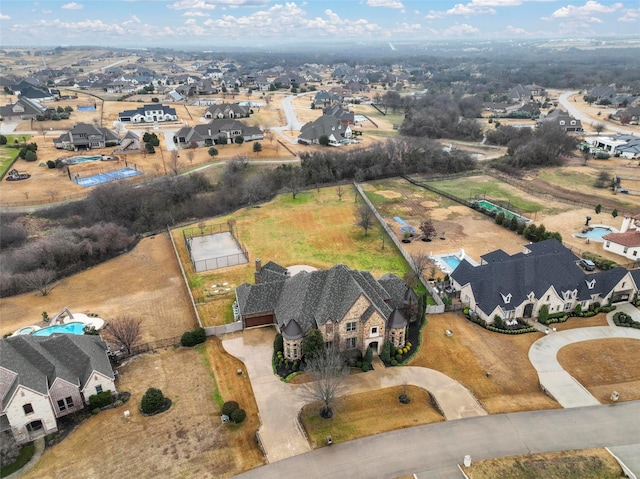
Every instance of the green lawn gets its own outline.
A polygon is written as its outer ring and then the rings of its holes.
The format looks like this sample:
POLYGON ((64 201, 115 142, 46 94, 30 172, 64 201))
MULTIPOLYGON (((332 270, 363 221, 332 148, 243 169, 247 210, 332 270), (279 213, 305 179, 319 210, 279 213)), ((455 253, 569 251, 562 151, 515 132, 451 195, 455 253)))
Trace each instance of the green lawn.
POLYGON ((19 153, 20 149, 15 148, 3 147, 0 150, 0 176, 3 176, 9 169, 15 159, 19 153))
POLYGON ((17 471, 27 464, 32 457, 35 451, 35 447, 33 443, 29 443, 22 447, 20 453, 14 462, 0 469, 0 478, 4 478, 17 471))
POLYGON ((545 209, 544 205, 534 201, 522 197, 522 192, 511 186, 496 179, 488 177, 464 177, 456 179, 432 182, 428 183, 441 190, 459 197, 466 200, 471 200, 485 195, 489 197, 508 201, 517 208, 523 211, 530 212, 538 212, 545 209))

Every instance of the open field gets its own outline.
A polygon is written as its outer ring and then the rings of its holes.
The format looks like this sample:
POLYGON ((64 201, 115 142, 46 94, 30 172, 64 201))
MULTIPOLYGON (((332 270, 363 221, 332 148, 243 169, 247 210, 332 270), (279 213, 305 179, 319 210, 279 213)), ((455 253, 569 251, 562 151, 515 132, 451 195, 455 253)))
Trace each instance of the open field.
POLYGON ((390 271, 402 276, 408 267, 388 238, 383 242, 382 229, 376 224, 366 237, 360 228, 354 226, 354 188, 343 185, 343 198, 339 199, 336 187, 309 190, 298 194, 294 201, 291 194, 283 194, 259 208, 244 208, 231 215, 211 220, 205 224, 225 223, 229 218, 235 221, 239 239, 248 250, 250 257, 249 264, 226 268, 196 275, 190 262, 182 236, 182 229, 177 229, 172 232, 191 285, 194 296, 207 302, 198 306, 202 321, 208 326, 232 321, 231 305, 235 299, 234 288, 245 282, 253 283, 254 259, 261 258, 263 264, 273 261, 286 267, 298 264, 306 264, 319 268, 329 267, 337 263, 342 263, 354 268, 370 271, 376 278, 390 271), (211 285, 228 282, 229 293, 213 297, 211 291, 211 285))
MULTIPOLYGON (((510 254, 520 252, 527 241, 522 237, 496 224, 490 217, 424 189, 410 184, 403 179, 397 178, 368 183, 365 187, 367 193, 389 225, 393 227, 400 239, 399 224, 392 219, 397 215, 416 228, 429 216, 434 221, 439 237, 428 243, 416 241, 404 246, 409 250, 437 254, 459 251, 462 247, 476 262, 483 255, 499 247, 510 254)), ((571 236, 583 229, 586 215, 593 217, 592 224, 603 224, 619 228, 621 220, 603 212, 597 216, 592 208, 582 208, 563 203, 540 198, 492 177, 483 175, 431 182, 429 184, 468 201, 479 195, 510 202, 523 210, 530 211, 529 216, 538 224, 544 224, 547 230, 560 232, 563 242, 579 251, 589 251, 619 262, 626 262, 623 258, 603 250, 601 243, 590 242, 571 236)))
POLYGON ((327 446, 327 436, 331 436, 334 443, 343 442, 361 437, 419 425, 443 421, 443 417, 431 403, 428 393, 423 389, 413 386, 406 386, 406 393, 411 399, 410 404, 402 404, 397 400, 402 391, 402 386, 346 396, 337 399, 334 411, 334 416, 330 419, 323 419, 319 414, 320 403, 307 404, 302 408, 301 421, 313 448, 327 446))
POLYGON ((537 478, 554 479, 616 479, 626 477, 615 459, 605 449, 588 449, 590 450, 556 452, 523 456, 516 456, 475 462, 468 468, 463 468, 469 479, 491 479, 498 478, 521 479, 537 478))
POLYGON ((620 395, 620 400, 635 400, 640 399, 640 368, 637 357, 638 347, 638 341, 630 339, 606 339, 597 341, 588 341, 570 345, 559 350, 558 360, 562 366, 592 394, 602 403, 611 403, 611 394, 615 389, 620 395))
POLYGON ((532 333, 520 335, 506 335, 493 333, 465 319, 454 312, 435 315, 429 315, 427 324, 423 329, 423 338, 419 353, 409 364, 438 370, 458 381, 472 391, 489 414, 560 408, 559 404, 542 392, 538 382, 537 373, 528 360, 528 351, 532 343, 541 337, 543 333, 532 333), (448 329, 454 332, 453 336, 447 337, 444 332, 448 329), (486 372, 490 372, 490 377, 486 377, 486 372))
POLYGON ((227 396, 230 391, 218 383, 223 399, 237 399, 247 413, 247 420, 239 425, 222 425, 219 418, 220 409, 214 398, 216 386, 209 364, 220 356, 221 349, 208 343, 196 349, 167 350, 137 357, 129 364, 120 369, 119 390, 132 393, 130 401, 123 407, 103 412, 86 420, 62 442, 46 451, 37 465, 25 478, 76 478, 89 479, 109 476, 150 478, 157 477, 201 477, 206 478, 229 477, 264 463, 253 436, 258 425, 257 409, 251 395, 227 396), (169 411, 153 417, 143 417, 138 410, 141 397, 148 387, 159 387, 174 403, 169 411), (129 410, 131 415, 129 421, 123 418, 123 410, 129 410))
POLYGON ((41 313, 47 311, 50 318, 67 306, 72 312, 95 313, 107 321, 125 313, 142 319, 142 343, 180 336, 183 332, 194 328, 196 324, 194 315, 169 238, 165 233, 153 237, 142 239, 132 251, 89 269, 64 279, 45 298, 34 292, 0 299, 0 334, 11 333, 20 328, 37 323, 42 320, 41 313))

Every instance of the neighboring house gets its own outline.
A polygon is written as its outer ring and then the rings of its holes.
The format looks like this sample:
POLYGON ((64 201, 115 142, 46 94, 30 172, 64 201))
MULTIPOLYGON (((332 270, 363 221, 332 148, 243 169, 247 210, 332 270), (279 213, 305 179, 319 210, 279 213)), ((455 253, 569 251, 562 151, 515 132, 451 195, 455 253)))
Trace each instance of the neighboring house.
POLYGON ((136 87, 132 82, 120 80, 116 80, 118 81, 113 81, 108 83, 106 87, 104 88, 107 93, 112 93, 116 94, 136 92, 136 87))
POLYGON ((354 125, 354 113, 342 108, 338 105, 334 105, 323 109, 323 115, 332 116, 340 120, 343 124, 350 125, 354 125))
POLYGON ((606 152, 613 156, 617 156, 630 159, 640 158, 640 138, 630 135, 618 135, 611 137, 600 136, 594 137, 588 137, 584 140, 589 146, 589 150, 591 154, 595 155, 599 152, 606 152))
POLYGON ((323 115, 317 119, 302 126, 298 138, 298 142, 304 144, 319 144, 319 141, 322 136, 328 136, 330 146, 338 146, 345 140, 352 138, 352 132, 349 125, 343 124, 341 120, 333 116, 323 115))
POLYGON ((137 153, 143 151, 143 146, 138 135, 132 131, 129 130, 120 141, 119 147, 112 153, 116 154, 137 153))
POLYGON ((172 91, 170 91, 166 94, 164 99, 167 101, 171 101, 178 102, 183 100, 184 99, 182 95, 173 89, 172 91))
POLYGON ((385 341, 390 341, 396 348, 405 347, 409 313, 417 304, 417 296, 397 275, 387 274, 376 280, 369 272, 353 270, 344 265, 338 264, 328 269, 309 272, 303 271, 291 276, 285 268, 272 262, 263 265, 256 259, 255 285, 243 284, 236 288, 236 296, 239 314, 245 328, 275 324, 283 336, 285 358, 298 361, 302 356, 302 340, 313 329, 319 329, 327 345, 333 345, 338 351, 357 350, 363 355, 370 346, 379 354, 385 341))
POLYGON ((325 108, 337 104, 341 104, 344 98, 332 92, 324 90, 317 92, 314 97, 312 104, 314 108, 325 108))
POLYGON ((107 355, 107 346, 98 335, 55 334, 48 337, 25 335, 13 336, 0 340, 0 398, 1 402, 0 425, 2 430, 11 430, 17 443, 22 444, 57 431, 57 419, 84 408, 91 396, 103 391, 116 392, 114 373, 107 355))
POLYGON ((610 100, 614 98, 617 94, 615 88, 610 86, 597 86, 588 92, 587 96, 590 97, 595 98, 596 101, 600 101, 604 99, 608 99, 610 100))
POLYGON ((603 249, 622 256, 633 261, 640 261, 640 214, 630 217, 625 215, 619 233, 610 233, 603 236, 604 242, 603 249))
POLYGON ((48 108, 33 100, 21 96, 15 103, 11 103, 3 107, 0 107, 0 116, 5 119, 10 120, 14 118, 27 119, 34 118, 39 115, 45 115, 46 111, 53 109, 48 108))
POLYGON ((84 149, 103 148, 112 143, 114 146, 119 143, 119 136, 114 132, 105 128, 85 123, 79 123, 70 129, 68 132, 53 140, 55 147, 59 149, 78 150, 84 149))
POLYGON ((133 110, 126 110, 118 114, 118 118, 120 122, 141 123, 147 123, 171 121, 177 121, 178 119, 175 108, 159 104, 148 104, 133 110))
POLYGON ((613 120, 620 121, 625 124, 638 125, 640 122, 640 106, 634 106, 623 110, 619 110, 610 116, 613 120))
POLYGON ((579 304, 583 311, 595 303, 605 304, 632 300, 640 282, 640 270, 629 271, 621 267, 595 273, 588 274, 578 266, 579 258, 554 238, 527 245, 523 253, 509 255, 500 249, 483 256, 481 264, 477 266, 463 260, 450 275, 454 289, 459 292, 460 300, 476 312, 478 316, 489 323, 493 323, 495 315, 507 320, 538 317, 541 306, 547 305, 549 313, 573 311, 579 304))
POLYGON ((546 116, 538 120, 538 125, 546 125, 548 124, 560 126, 567 132, 579 132, 583 131, 581 121, 573 118, 566 112, 560 109, 555 109, 546 116))
POLYGON ((245 125, 238 120, 222 119, 214 119, 210 123, 198 125, 191 127, 186 126, 177 131, 173 138, 173 142, 184 148, 196 146, 198 147, 211 146, 215 144, 230 144, 235 142, 236 137, 240 136, 244 138, 244 141, 260 140, 264 139, 264 134, 259 128, 245 125))
POLYGON ((236 104, 223 103, 208 107, 204 114, 204 118, 212 119, 216 118, 219 119, 226 118, 230 119, 237 118, 245 118, 250 116, 250 108, 236 104))

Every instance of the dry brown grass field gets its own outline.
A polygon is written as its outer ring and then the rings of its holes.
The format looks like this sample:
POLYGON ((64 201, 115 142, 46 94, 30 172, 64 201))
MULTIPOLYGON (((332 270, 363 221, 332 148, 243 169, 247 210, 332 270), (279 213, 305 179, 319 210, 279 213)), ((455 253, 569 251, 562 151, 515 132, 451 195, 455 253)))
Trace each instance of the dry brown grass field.
POLYGON ((0 334, 11 333, 19 328, 37 323, 42 320, 41 314, 44 310, 52 317, 66 306, 73 312, 95 313, 107 321, 125 313, 142 319, 142 342, 176 337, 196 326, 195 316, 169 239, 166 233, 142 239, 132 251, 82 272, 61 280, 48 296, 44 297, 34 292, 0 299, 0 334))
MULTIPOLYGON (((227 354, 210 339, 199 351, 192 349, 167 350, 138 356, 129 364, 120 369, 119 390, 132 393, 131 399, 123 407, 101 413, 85 421, 61 443, 46 451, 34 469, 23 477, 27 478, 75 478, 90 479, 110 476, 147 478, 164 477, 199 477, 208 478, 229 477, 264 463, 261 453, 253 438, 258 426, 257 410, 247 378, 240 386, 227 385, 227 378, 217 376, 219 394, 226 400, 237 400, 247 412, 247 420, 239 425, 222 425, 219 417, 220 409, 214 398, 216 383, 209 366, 227 354), (158 387, 174 402, 168 412, 152 417, 144 417, 139 412, 140 399, 148 387, 158 387), (123 419, 123 410, 130 410, 130 420, 123 419)), ((229 363, 218 367, 228 369, 236 365, 229 363)))
POLYGON ((457 380, 471 390, 489 414, 495 414, 535 410, 560 408, 559 404, 543 393, 539 386, 537 374, 528 359, 528 351, 532 343, 543 336, 540 332, 511 336, 496 334, 466 320, 460 315, 452 313, 445 313, 436 315, 429 315, 427 324, 423 330, 423 338, 419 353, 410 363, 411 366, 420 366, 435 369, 457 380), (447 328, 454 333, 450 338, 444 334, 447 328), (486 377, 486 372, 490 372, 490 377, 486 377))
POLYGON ((604 449, 589 449, 577 451, 566 451, 518 456, 474 462, 469 468, 463 468, 469 479, 493 479, 498 478, 521 479, 534 478, 557 479, 616 479, 626 477, 616 460, 604 449))
POLYGON ((337 398, 335 409, 335 415, 330 419, 321 418, 318 412, 321 406, 317 403, 310 403, 303 407, 300 419, 313 448, 326 446, 326 437, 330 435, 335 443, 343 442, 361 437, 419 425, 444 421, 443 417, 432 404, 428 393, 423 389, 413 386, 398 386, 337 398), (402 404, 398 401, 398 397, 403 391, 411 398, 411 402, 407 404, 402 404), (371 421, 374 416, 376 421, 371 421), (384 415, 379 413, 385 411, 384 415))
POLYGON ((638 341, 631 339, 602 339, 604 340, 582 342, 563 347, 558 354, 558 362, 603 404, 611 403, 611 394, 615 389, 620 395, 620 400, 628 401, 640 399, 640 369, 637 358, 638 346, 638 341))

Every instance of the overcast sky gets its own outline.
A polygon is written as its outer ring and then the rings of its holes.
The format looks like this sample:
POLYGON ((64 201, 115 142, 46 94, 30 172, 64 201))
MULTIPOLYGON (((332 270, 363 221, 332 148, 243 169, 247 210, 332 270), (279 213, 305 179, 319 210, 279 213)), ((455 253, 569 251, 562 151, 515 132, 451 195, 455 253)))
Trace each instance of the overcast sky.
POLYGON ((270 44, 331 41, 378 40, 389 41, 417 40, 525 38, 569 38, 640 34, 640 0, 471 0, 466 3, 444 0, 318 0, 296 1, 248 0, 85 0, 67 1, 43 0, 34 2, 26 0, 3 0, 0 4, 0 45, 91 45, 136 47, 155 46, 266 46, 270 44))

